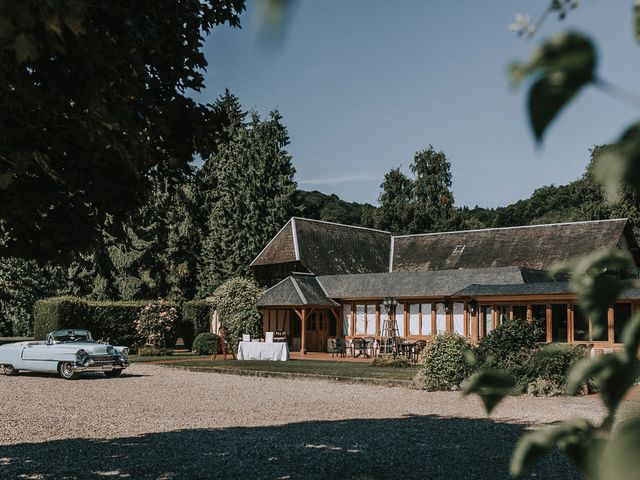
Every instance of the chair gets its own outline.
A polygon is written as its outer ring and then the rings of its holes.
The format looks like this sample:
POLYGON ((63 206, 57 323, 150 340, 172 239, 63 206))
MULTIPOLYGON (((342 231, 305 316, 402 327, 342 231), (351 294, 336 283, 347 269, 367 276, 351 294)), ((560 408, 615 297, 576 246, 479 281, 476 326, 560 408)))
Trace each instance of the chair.
POLYGON ((376 353, 377 348, 377 344, 375 338, 371 337, 366 337, 364 339, 366 343, 366 347, 368 352, 370 352, 370 356, 373 357, 377 356, 377 351, 376 353))
POLYGON ((361 338, 352 338, 353 357, 356 358, 362 355, 369 358, 369 354, 367 352, 367 343, 365 339, 361 338))
POLYGON ((420 355, 422 351, 426 347, 427 343, 425 340, 419 340, 414 343, 414 345, 412 351, 412 356, 411 361, 415 362, 413 363, 418 363, 420 355))
POLYGON ((336 355, 343 358, 346 357, 346 353, 347 347, 346 340, 342 337, 337 337, 339 338, 329 340, 331 348, 332 358, 336 355))
POLYGON ((273 343, 274 341, 274 332, 266 332, 265 335, 265 342, 268 343, 273 343))

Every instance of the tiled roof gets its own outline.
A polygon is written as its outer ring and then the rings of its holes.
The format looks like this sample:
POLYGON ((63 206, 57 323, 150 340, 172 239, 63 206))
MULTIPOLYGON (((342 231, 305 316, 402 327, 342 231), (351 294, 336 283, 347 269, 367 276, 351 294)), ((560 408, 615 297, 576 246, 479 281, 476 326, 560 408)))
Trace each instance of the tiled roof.
POLYGON ((286 278, 266 291, 256 304, 260 307, 275 306, 305 306, 309 305, 314 306, 334 306, 338 304, 327 296, 322 287, 314 276, 306 274, 295 274, 286 278))
POLYGON ((638 256, 638 245, 626 219, 608 220, 476 230, 393 237, 392 271, 414 271, 502 267, 515 265, 536 270, 547 270, 554 264, 564 261, 573 256, 587 254, 601 248, 628 245, 636 260, 638 256))

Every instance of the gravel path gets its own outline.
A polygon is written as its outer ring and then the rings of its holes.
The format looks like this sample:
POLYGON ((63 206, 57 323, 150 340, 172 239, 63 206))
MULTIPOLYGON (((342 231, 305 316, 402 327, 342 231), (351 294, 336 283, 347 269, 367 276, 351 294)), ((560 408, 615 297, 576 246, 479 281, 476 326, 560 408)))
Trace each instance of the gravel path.
MULTIPOLYGON (((468 478, 505 478, 511 445, 527 426, 578 416, 597 419, 604 413, 596 397, 542 399, 529 397, 512 398, 500 405, 494 415, 495 423, 485 419, 478 398, 462 398, 457 392, 430 393, 399 388, 331 383, 323 381, 245 377, 186 371, 174 368, 139 364, 131 366, 120 379, 108 379, 97 376, 72 382, 49 375, 24 374, 17 377, 0 376, 0 478, 241 478, 468 478)), ((554 454, 538 466, 536 478, 578 478, 563 457, 554 454)))

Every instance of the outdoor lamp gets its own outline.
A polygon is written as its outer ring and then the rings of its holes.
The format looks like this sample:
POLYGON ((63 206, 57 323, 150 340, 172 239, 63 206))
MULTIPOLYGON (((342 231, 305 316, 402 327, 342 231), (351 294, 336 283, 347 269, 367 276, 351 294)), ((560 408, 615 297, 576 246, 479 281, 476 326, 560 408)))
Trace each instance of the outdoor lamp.
POLYGON ((478 303, 473 298, 468 304, 469 310, 472 315, 475 315, 477 311, 478 303))
POLYGON ((383 302, 383 304, 385 307, 387 314, 390 315, 395 307, 396 307, 398 303, 396 299, 392 297, 386 297, 383 302))

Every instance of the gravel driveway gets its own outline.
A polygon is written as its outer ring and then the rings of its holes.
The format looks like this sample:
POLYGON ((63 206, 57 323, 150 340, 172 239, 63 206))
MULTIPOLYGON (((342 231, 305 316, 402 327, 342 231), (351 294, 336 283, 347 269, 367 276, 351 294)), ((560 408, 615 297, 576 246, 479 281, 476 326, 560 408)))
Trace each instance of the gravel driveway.
MULTIPOLYGON (((505 478, 512 444, 527 426, 578 416, 598 419, 603 412, 596 397, 542 399, 529 397, 511 398, 497 409, 493 422, 485 419, 478 398, 463 398, 455 392, 430 393, 397 387, 338 384, 322 381, 245 377, 186 371, 174 368, 139 364, 131 366, 120 379, 108 379, 96 376, 69 382, 50 375, 23 374, 17 377, 0 376, 0 478, 131 478, 135 479, 264 478, 449 478, 482 479, 505 478)), ((578 478, 571 466, 558 454, 546 458, 536 469, 536 478, 578 478)))

